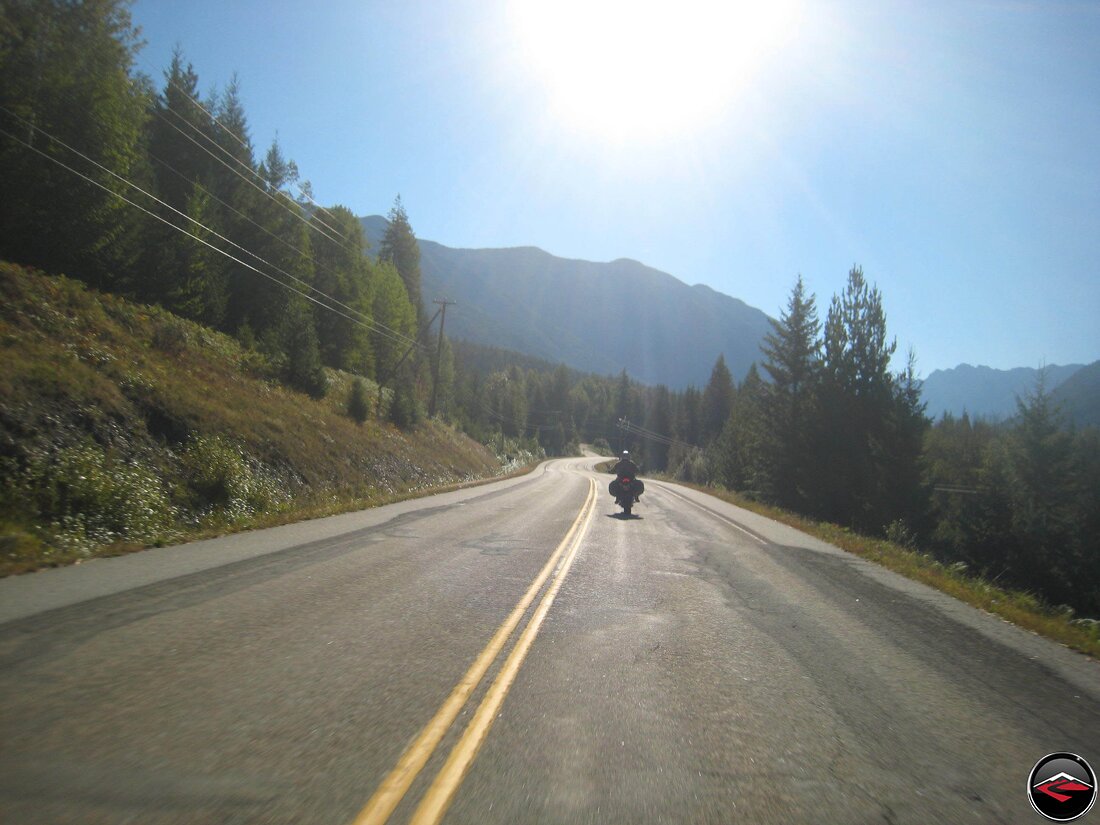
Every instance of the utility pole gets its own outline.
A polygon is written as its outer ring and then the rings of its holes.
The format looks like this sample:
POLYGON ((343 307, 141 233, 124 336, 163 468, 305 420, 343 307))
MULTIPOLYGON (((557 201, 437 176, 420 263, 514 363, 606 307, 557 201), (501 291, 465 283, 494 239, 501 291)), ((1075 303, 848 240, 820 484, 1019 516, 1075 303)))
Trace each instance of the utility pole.
POLYGON ((434 374, 432 391, 429 408, 429 417, 434 417, 436 413, 437 397, 442 349, 446 307, 452 305, 456 305, 456 303, 445 299, 443 301, 435 300, 432 302, 441 306, 441 318, 435 367, 434 374))
POLYGON ((420 346, 420 339, 425 336, 436 318, 441 314, 439 310, 418 332, 416 337, 413 342, 398 361, 384 377, 380 376, 378 380, 378 393, 377 412, 380 419, 382 418, 383 394, 383 387, 389 380, 396 376, 397 372, 400 367, 415 348, 420 346))

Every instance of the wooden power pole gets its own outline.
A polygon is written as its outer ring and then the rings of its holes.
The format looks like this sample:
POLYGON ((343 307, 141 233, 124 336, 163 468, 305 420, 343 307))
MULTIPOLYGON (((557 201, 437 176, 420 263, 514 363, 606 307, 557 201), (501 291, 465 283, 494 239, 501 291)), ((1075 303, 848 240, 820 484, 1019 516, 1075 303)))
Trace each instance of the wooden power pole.
POLYGON ((432 302, 441 306, 441 316, 437 352, 429 410, 429 417, 434 417, 436 413, 439 378, 440 371, 445 320, 445 314, 447 306, 456 305, 455 302, 445 300, 435 300, 432 302))

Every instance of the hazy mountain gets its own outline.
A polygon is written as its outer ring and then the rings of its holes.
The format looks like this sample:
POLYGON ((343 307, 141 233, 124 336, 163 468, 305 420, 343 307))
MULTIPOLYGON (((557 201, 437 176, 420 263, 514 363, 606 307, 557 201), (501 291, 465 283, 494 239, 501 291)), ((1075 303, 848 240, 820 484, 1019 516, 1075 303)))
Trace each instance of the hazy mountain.
POLYGON ((1067 417, 1078 427, 1093 426, 1100 427, 1100 360, 1080 369, 1058 386, 1052 394, 1055 402, 1060 404, 1067 417))
MULTIPOLYGON (((999 370, 984 366, 961 365, 951 369, 934 371, 924 380, 922 396, 927 405, 927 414, 938 419, 945 411, 959 416, 965 411, 972 417, 982 417, 999 420, 1016 415, 1016 399, 1035 389, 1040 370, 1033 368, 1018 368, 1007 370, 999 370)), ((1082 369, 1082 364, 1060 366, 1054 365, 1046 367, 1046 385, 1048 391, 1053 391, 1082 369)))
MULTIPOLYGON (((770 327, 766 313, 703 285, 689 286, 670 275, 629 259, 600 263, 559 258, 534 247, 502 249, 454 249, 421 238, 422 291, 426 301, 446 297, 459 303, 446 314, 447 336, 517 351, 599 374, 617 373, 624 368, 636 380, 678 388, 704 385, 720 352, 736 380, 743 378, 752 362, 760 360, 759 343, 770 327)), ((360 219, 375 252, 387 225, 384 218, 372 216, 360 219)))

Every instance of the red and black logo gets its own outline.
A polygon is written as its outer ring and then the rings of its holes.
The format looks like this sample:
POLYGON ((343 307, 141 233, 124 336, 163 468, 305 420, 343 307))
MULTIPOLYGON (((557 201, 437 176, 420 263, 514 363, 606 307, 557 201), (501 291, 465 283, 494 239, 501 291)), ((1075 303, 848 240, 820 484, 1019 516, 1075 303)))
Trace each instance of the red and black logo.
POLYGON ((1037 812, 1050 820, 1058 822, 1069 822, 1085 814, 1094 805, 1096 794, 1095 775, 1087 762, 1076 754, 1061 752, 1048 755, 1039 761, 1032 770, 1028 783, 1028 794, 1030 802, 1037 812))

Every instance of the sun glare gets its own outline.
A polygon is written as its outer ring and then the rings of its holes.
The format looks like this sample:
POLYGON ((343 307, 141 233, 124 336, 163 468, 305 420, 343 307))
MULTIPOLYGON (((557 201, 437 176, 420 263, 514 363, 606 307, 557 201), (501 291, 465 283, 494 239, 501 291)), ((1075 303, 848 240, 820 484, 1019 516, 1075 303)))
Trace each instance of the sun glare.
POLYGON ((529 69, 536 84, 542 87, 550 115, 568 129, 585 131, 609 140, 655 140, 694 133, 716 119, 754 80, 764 60, 778 51, 794 31, 796 14, 793 0, 654 2, 650 0, 516 0, 512 7, 512 26, 521 64, 529 69))

